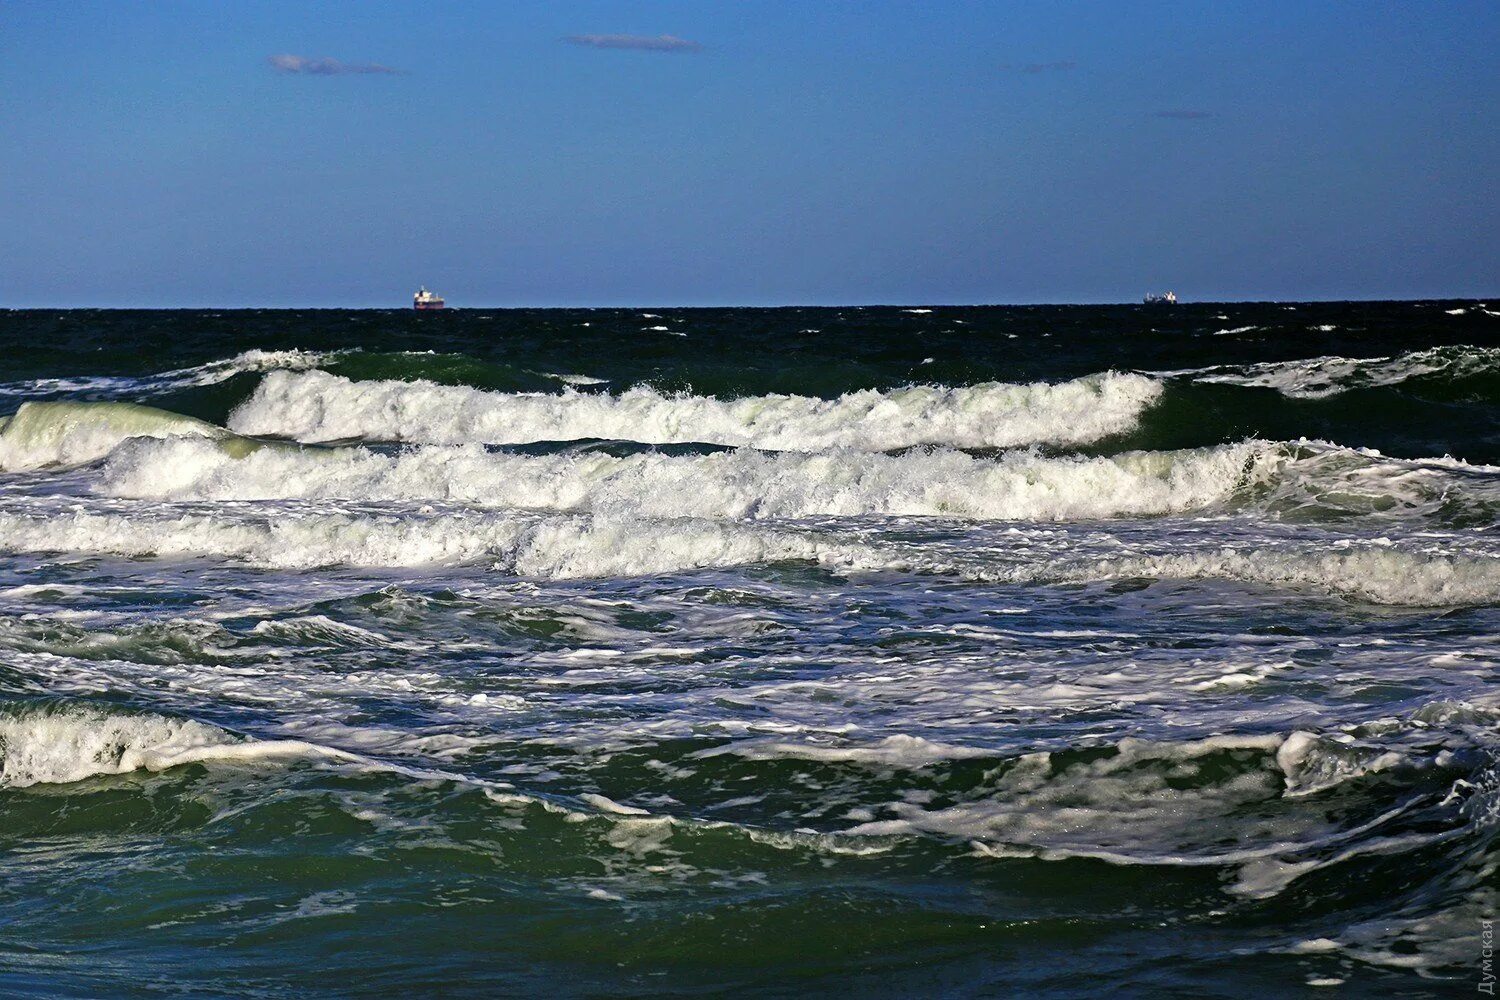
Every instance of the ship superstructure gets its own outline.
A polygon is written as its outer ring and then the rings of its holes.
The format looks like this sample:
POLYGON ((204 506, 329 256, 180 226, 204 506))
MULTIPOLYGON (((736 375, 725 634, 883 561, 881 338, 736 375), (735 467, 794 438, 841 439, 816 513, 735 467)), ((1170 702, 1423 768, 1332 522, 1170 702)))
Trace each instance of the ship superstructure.
POLYGON ((435 310, 445 308, 445 301, 441 296, 428 290, 424 285, 414 294, 413 307, 417 310, 435 310))
POLYGON ((1167 291, 1161 294, 1151 293, 1146 294, 1143 299, 1143 304, 1152 305, 1176 305, 1178 301, 1174 291, 1167 291))

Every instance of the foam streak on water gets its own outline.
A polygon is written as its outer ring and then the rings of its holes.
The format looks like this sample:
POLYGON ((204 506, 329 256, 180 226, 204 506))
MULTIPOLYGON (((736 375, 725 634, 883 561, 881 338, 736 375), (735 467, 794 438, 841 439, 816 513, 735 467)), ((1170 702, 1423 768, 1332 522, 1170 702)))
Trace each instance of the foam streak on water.
POLYGON ((1477 302, 1070 309, 641 310, 0 315, 0 565, 0 991, 37 995, 447 995, 797 993, 1076 995, 1085 981, 1140 995, 1300 994, 1334 980, 1362 995, 1430 995, 1470 988, 1481 920, 1494 917, 1500 812, 1500 327, 1477 302))

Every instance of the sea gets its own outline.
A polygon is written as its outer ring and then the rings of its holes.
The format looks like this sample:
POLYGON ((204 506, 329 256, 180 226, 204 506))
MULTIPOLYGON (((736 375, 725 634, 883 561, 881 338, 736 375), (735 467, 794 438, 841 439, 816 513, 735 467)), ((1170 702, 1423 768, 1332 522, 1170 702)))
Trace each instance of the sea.
POLYGON ((1500 785, 1500 300, 992 307, 0 311, 0 995, 37 997, 580 996, 1140 997, 1457 996, 1493 991, 1500 785))

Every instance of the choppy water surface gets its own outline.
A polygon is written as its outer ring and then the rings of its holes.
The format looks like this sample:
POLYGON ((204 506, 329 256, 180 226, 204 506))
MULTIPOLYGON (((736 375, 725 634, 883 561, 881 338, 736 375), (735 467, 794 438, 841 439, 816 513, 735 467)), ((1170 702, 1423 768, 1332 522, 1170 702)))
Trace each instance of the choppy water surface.
POLYGON ((1083 308, 0 313, 0 649, 0 992, 48 995, 946 994, 951 995, 1451 995, 1481 982, 1481 922, 1493 916, 1500 815, 1500 310, 1480 302, 1083 308))

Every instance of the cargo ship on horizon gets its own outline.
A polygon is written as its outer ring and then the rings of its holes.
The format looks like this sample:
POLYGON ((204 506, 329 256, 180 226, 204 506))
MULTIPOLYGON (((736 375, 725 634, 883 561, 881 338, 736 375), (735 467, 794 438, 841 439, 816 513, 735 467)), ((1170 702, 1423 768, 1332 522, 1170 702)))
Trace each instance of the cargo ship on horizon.
POLYGON ((441 296, 421 286, 414 295, 413 306, 415 310, 439 310, 445 308, 445 301, 441 296))

